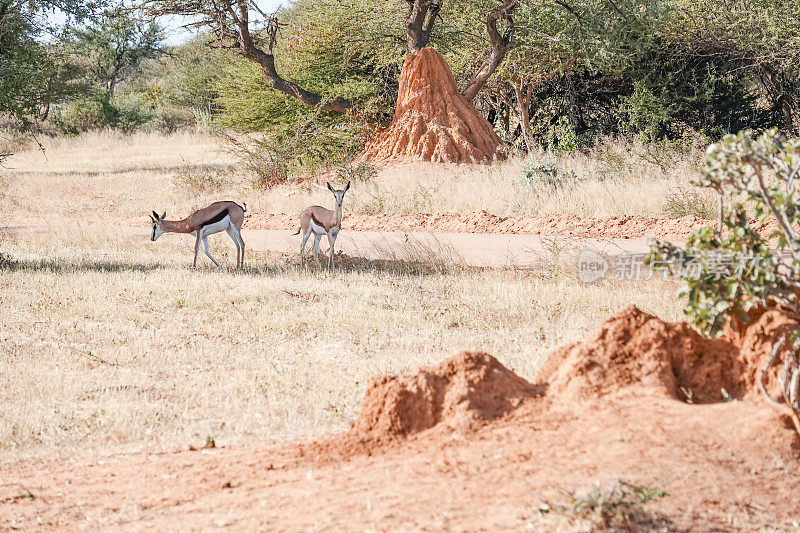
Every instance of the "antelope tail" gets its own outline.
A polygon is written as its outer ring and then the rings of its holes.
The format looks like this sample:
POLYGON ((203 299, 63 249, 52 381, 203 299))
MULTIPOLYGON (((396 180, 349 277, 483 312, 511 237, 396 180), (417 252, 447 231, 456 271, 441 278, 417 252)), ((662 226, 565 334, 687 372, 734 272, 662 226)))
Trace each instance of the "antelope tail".
POLYGON ((295 236, 293 235, 298 235, 301 231, 302 227, 299 227, 296 232, 291 235, 295 236))
POLYGON ((247 212, 247 210, 246 203, 243 203, 243 212, 247 212))

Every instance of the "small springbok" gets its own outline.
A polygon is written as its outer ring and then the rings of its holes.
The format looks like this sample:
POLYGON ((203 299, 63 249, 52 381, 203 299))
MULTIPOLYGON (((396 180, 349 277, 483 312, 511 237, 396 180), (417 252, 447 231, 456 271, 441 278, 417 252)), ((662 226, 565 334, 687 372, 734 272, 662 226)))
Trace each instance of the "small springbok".
POLYGON ((165 220, 166 211, 160 216, 153 210, 151 217, 153 224, 151 240, 156 241, 162 234, 167 232, 192 234, 196 236, 193 267, 196 267, 200 241, 204 244, 205 253, 214 263, 217 267, 221 266, 214 257, 210 254, 207 241, 207 236, 225 230, 233 241, 237 250, 237 268, 242 268, 244 262, 245 246, 241 236, 241 231, 247 204, 243 207, 232 201, 222 201, 213 203, 207 207, 199 210, 182 220, 172 221, 165 220))
POLYGON ((311 206, 304 210, 300 216, 301 227, 292 235, 296 235, 302 232, 302 242, 300 250, 301 264, 305 262, 304 251, 307 241, 313 232, 315 236, 313 250, 317 263, 320 264, 319 255, 319 243, 322 235, 327 235, 329 242, 329 256, 328 267, 333 268, 334 249, 335 241, 341 228, 342 212, 342 206, 345 194, 349 189, 351 184, 349 181, 343 190, 334 190, 328 181, 327 187, 334 195, 336 206, 334 211, 318 206, 311 206))

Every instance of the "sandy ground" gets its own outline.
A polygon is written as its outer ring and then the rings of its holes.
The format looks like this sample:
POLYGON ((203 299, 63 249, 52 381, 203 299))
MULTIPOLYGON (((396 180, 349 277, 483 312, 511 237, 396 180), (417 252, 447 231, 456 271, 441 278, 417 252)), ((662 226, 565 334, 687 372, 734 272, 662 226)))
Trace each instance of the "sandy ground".
MULTIPOLYGON (((714 223, 708 220, 692 216, 680 218, 665 218, 634 216, 624 216, 600 218, 582 218, 572 215, 501 217, 481 211, 462 214, 456 213, 404 215, 370 215, 345 212, 342 223, 343 231, 364 231, 386 233, 458 233, 535 235, 603 239, 635 239, 651 237, 674 240, 684 239, 693 230, 714 223)), ((251 209, 247 212, 244 227, 248 229, 271 230, 296 230, 299 226, 299 216, 295 214, 275 214, 255 212, 251 209)), ((48 222, 43 218, 0 214, 0 226, 38 226, 48 222)), ((147 216, 132 218, 123 218, 112 220, 97 218, 80 219, 81 222, 130 226, 150 225, 147 216)))
MULTIPOLYGON (((641 217, 627 217, 581 220, 574 217, 526 217, 514 220, 479 213, 478 215, 396 216, 390 217, 358 215, 348 215, 343 222, 343 229, 336 243, 336 250, 351 257, 361 257, 371 260, 410 260, 434 257, 445 262, 480 267, 534 268, 544 261, 551 261, 554 255, 569 255, 573 261, 581 251, 592 250, 607 256, 648 252, 647 236, 680 241, 691 229, 710 223, 702 219, 649 219, 641 217)), ((286 215, 257 215, 248 215, 243 232, 243 237, 249 250, 294 253, 299 251, 301 237, 293 235, 298 217, 286 215)), ((43 219, 0 216, 0 223, 11 232, 47 231, 49 222, 43 219)), ((134 237, 149 237, 146 218, 120 220, 119 230, 134 237)), ((166 234, 165 239, 185 239, 189 248, 193 246, 193 240, 187 236, 166 234)), ((87 229, 105 223, 98 220, 79 220, 87 229)), ((327 238, 323 238, 319 249, 327 254, 328 246, 327 238)), ((227 235, 210 237, 220 242, 227 241, 227 235)), ((309 240, 306 250, 310 255, 313 241, 309 240)))
MULTIPOLYGON (((406 232, 343 231, 336 242, 335 250, 347 256, 375 260, 399 260, 412 261, 422 259, 438 260, 444 263, 477 267, 532 269, 553 258, 555 254, 564 259, 574 260, 581 251, 592 250, 607 256, 646 253, 649 249, 646 239, 607 239, 552 236, 501 234, 477 234, 406 232)), ((264 251, 298 255, 301 237, 286 230, 243 229, 242 236, 248 251, 264 251)), ((149 234, 141 227, 120 227, 116 229, 134 239, 149 240, 149 234)), ((193 252, 194 238, 186 235, 167 234, 160 239, 185 242, 189 259, 193 252)), ((44 225, 31 226, 7 226, 8 231, 23 232, 48 231, 44 225)), ((210 243, 225 246, 233 245, 225 233, 209 237, 210 243)), ((329 247, 327 237, 320 240, 320 259, 326 261, 329 247)), ((313 239, 309 239, 305 250, 307 259, 311 259, 313 239)), ((200 250, 202 261, 207 261, 200 250)))
POLYGON ((486 354, 464 353, 412 375, 373 378, 359 417, 348 433, 322 441, 123 455, 87 460, 31 460, 0 466, 0 528, 10 530, 208 530, 223 528, 246 530, 596 530, 605 523, 613 530, 654 531, 797 531, 800 527, 800 438, 788 418, 753 397, 750 373, 769 350, 764 326, 779 324, 767 313, 744 335, 743 348, 709 358, 708 347, 681 325, 668 324, 631 307, 605 322, 594 335, 551 356, 556 374, 542 373, 543 382, 527 383, 486 354), (594 487, 607 488, 620 480, 668 494, 642 507, 634 517, 605 516, 604 521, 577 519, 574 504, 594 487), (683 402, 669 389, 691 387, 701 369, 709 376, 698 384, 703 389, 730 377, 745 388, 725 384, 737 399, 714 395, 704 405, 683 402), (698 368, 686 377, 676 366, 680 360, 698 368), (712 374, 732 367, 739 373, 712 374))
POLYGON ((339 458, 325 454, 313 445, 276 445, 120 456, 94 461, 29 463, 0 468, 0 529, 206 530, 227 527, 237 530, 512 530, 529 529, 545 531, 578 527, 563 517, 539 514, 540 505, 569 502, 565 491, 588 492, 597 481, 606 487, 621 478, 665 489, 670 495, 648 506, 652 523, 640 525, 637 530, 708 531, 749 530, 797 530, 800 517, 796 497, 800 490, 798 442, 767 407, 731 403, 697 406, 659 397, 629 395, 589 404, 548 404, 532 399, 509 416, 474 432, 452 432, 433 429, 413 437, 339 458))

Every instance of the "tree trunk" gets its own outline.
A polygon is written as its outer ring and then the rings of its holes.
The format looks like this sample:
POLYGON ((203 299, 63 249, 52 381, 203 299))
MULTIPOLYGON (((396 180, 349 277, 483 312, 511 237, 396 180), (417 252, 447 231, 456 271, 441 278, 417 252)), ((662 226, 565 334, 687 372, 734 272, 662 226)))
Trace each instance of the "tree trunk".
POLYGON ((405 24, 407 36, 407 44, 410 52, 416 52, 428 45, 435 21, 437 15, 442 6, 443 0, 408 0, 409 4, 409 13, 405 24))
POLYGON ((526 145, 526 150, 530 151, 533 147, 532 132, 530 126, 529 106, 533 88, 532 84, 526 84, 526 89, 524 94, 522 88, 523 83, 521 81, 518 83, 514 83, 514 88, 521 121, 522 135, 526 145))

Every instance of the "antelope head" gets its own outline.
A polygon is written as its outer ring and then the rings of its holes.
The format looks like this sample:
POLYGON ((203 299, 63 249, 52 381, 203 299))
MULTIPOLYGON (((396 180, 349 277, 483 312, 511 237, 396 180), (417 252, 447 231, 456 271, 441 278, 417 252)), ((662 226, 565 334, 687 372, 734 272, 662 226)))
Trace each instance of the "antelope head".
POLYGON ((334 189, 328 181, 327 183, 327 188, 333 193, 335 200, 337 208, 341 208, 343 203, 344 196, 350 187, 351 184, 349 180, 344 189, 340 190, 334 189))
POLYGON ((154 210, 150 216, 150 217, 153 224, 151 236, 151 241, 156 241, 164 232, 162 227, 162 223, 167 215, 165 211, 160 217, 154 210))

